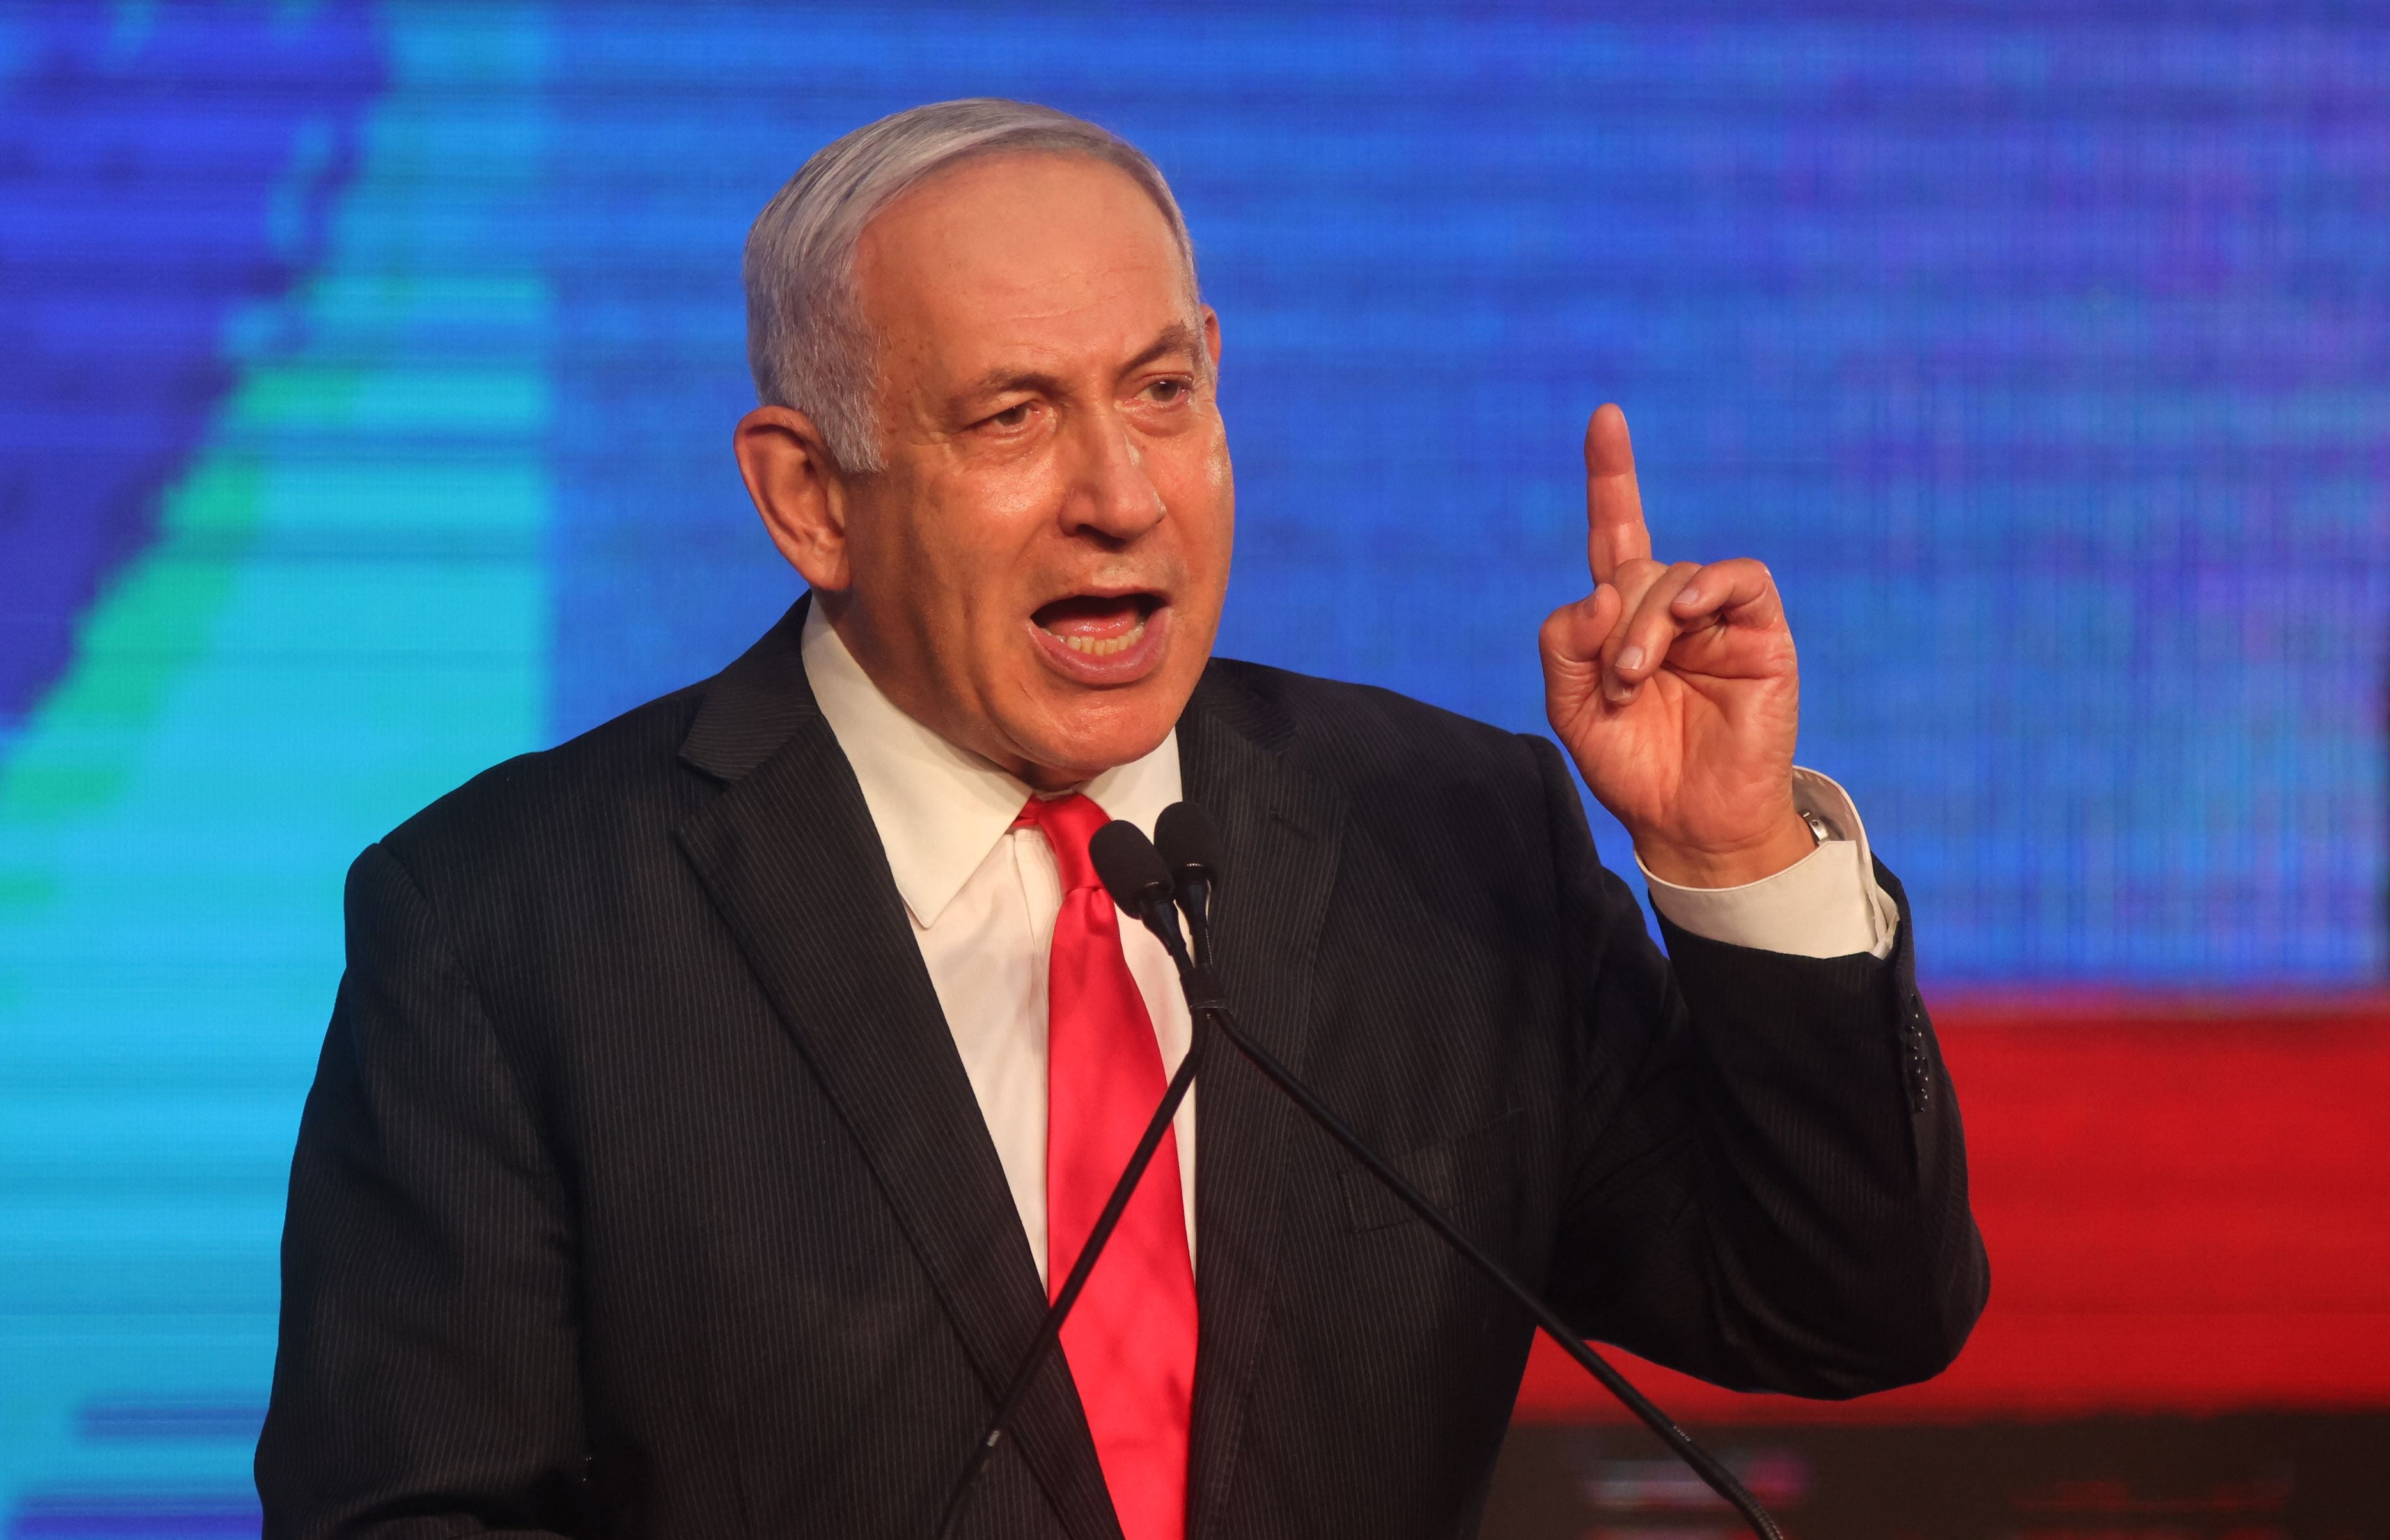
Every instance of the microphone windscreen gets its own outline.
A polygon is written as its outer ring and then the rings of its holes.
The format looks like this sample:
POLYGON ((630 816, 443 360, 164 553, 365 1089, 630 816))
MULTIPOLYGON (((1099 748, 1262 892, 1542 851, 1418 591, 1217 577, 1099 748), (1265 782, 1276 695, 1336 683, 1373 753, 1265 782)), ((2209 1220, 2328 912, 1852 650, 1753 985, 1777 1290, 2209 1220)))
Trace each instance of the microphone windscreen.
POLYGON ((1182 801, 1164 809, 1156 822, 1156 842, 1166 868, 1173 872, 1199 869, 1206 879, 1217 884, 1223 873, 1217 831, 1201 804, 1182 801))
POLYGON ((1169 872, 1156 848, 1133 823, 1115 819, 1098 830, 1090 841, 1090 857, 1099 879, 1119 906, 1133 916, 1142 915, 1142 905, 1157 899, 1164 904, 1171 903, 1174 890, 1169 872))

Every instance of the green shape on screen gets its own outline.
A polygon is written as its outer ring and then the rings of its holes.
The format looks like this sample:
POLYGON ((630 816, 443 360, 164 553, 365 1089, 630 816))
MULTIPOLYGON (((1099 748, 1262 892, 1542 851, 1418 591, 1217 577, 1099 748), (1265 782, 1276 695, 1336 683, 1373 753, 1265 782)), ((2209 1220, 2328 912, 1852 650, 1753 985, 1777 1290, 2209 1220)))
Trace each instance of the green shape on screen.
POLYGON ((161 512, 160 535, 84 615, 73 662, 0 760, 0 1511, 44 1492, 161 1492, 238 1501, 272 1366, 279 1228, 289 1148, 341 964, 341 887, 354 853, 416 808, 482 767, 542 742, 547 687, 546 290, 521 210, 539 186, 541 18, 535 9, 388 12, 391 83, 366 126, 364 157, 337 212, 325 267, 292 296, 299 345, 253 358, 161 512), (172 1437, 88 1436, 91 1407, 128 1402, 231 1409, 172 1437))

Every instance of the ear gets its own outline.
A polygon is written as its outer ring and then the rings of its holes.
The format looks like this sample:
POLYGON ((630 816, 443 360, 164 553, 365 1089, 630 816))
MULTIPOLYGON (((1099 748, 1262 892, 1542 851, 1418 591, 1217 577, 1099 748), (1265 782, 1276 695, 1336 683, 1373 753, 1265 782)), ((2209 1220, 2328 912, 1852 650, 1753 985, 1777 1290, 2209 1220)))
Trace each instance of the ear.
POLYGON ((852 581, 846 536, 846 505, 844 482, 820 432, 807 415, 792 408, 766 405, 746 414, 734 431, 734 451, 747 489, 777 548, 815 590, 842 592, 852 581))
POLYGON ((1216 379, 1221 354, 1222 341, 1219 319, 1214 307, 1201 306, 1201 325, 1205 348, 1209 357, 1214 374, 1216 379))

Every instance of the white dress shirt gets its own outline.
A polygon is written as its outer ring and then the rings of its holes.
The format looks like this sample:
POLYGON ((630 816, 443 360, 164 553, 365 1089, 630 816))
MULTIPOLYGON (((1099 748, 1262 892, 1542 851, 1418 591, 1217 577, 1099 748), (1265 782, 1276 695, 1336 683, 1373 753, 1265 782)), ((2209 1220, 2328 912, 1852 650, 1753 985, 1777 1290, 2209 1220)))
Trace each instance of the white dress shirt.
MULTIPOLYGON (((1041 831, 1011 828, 1031 789, 907 716, 872 683, 816 606, 805 616, 802 661, 823 714, 857 777, 928 971, 1007 1178, 1042 1280, 1047 1274, 1046 1166, 1048 949, 1061 898, 1057 865, 1041 831)), ((1839 834, 1801 863, 1759 882, 1725 890, 1685 889, 1647 877, 1654 905, 1686 930, 1722 942, 1803 956, 1889 955, 1895 909, 1872 880, 1864 831, 1847 796, 1827 777, 1796 770, 1796 798, 1839 834)), ((1176 733, 1143 758, 1101 773, 1080 789, 1105 810, 1150 834, 1159 813, 1183 796, 1176 733)), ((1121 925, 1124 955, 1157 1035, 1165 1075, 1175 1072, 1191 1039, 1191 1021, 1167 953, 1140 925, 1121 925)), ((1191 1091, 1174 1123, 1190 1252, 1194 1245, 1196 1097, 1191 1091)))

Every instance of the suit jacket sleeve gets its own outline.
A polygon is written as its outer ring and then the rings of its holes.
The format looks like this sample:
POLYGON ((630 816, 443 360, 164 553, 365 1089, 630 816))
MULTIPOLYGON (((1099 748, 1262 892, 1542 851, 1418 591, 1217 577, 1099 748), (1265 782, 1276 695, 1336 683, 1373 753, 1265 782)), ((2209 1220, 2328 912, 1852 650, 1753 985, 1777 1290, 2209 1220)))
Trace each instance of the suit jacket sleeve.
POLYGON ((1879 862, 1875 876, 1901 908, 1896 943, 1890 957, 1803 958, 1713 943, 1662 921, 1667 956, 1652 944, 1630 890, 1598 862, 1574 783, 1554 746, 1536 738, 1577 1017, 1577 1124, 1549 1287, 1556 1305, 1587 1335, 1720 1384, 1819 1397, 1846 1397, 1930 1378, 1955 1358, 1987 1298, 1989 1267, 1970 1212, 1959 1109, 1914 981, 1911 918, 1899 884, 1879 862))
POLYGON ((346 901, 348 963, 296 1145, 283 1246, 280 1349, 255 1468, 268 1538, 541 1534, 569 1528, 583 1469, 571 1226, 560 1185, 516 1073, 434 909, 395 857, 377 844, 351 868, 346 901))

